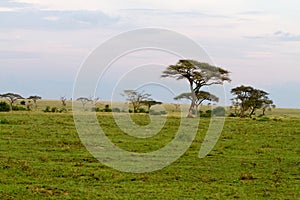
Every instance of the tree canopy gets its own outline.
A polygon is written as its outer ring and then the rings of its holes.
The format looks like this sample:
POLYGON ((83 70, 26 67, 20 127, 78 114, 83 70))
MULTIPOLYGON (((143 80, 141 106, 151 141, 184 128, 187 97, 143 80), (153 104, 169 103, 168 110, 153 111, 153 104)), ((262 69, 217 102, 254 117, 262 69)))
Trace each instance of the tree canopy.
POLYGON ((132 105, 135 113, 139 112, 140 109, 143 104, 144 106, 147 101, 147 105, 149 109, 151 107, 151 103, 154 103, 155 101, 149 97, 152 95, 144 92, 145 91, 129 90, 124 90, 124 94, 123 92, 121 95, 126 97, 126 101, 127 99, 132 105))
MULTIPOLYGON (((250 86, 246 86, 242 85, 232 89, 231 92, 234 96, 232 100, 234 105, 238 107, 239 107, 240 112, 239 114, 241 118, 245 117, 245 112, 249 110, 250 111, 249 115, 250 119, 255 112, 255 110, 262 108, 265 109, 270 107, 274 107, 276 105, 273 105, 273 101, 268 98, 269 93, 266 92, 262 90, 256 89, 250 86)), ((264 109, 263 113, 263 115, 265 111, 264 109)))

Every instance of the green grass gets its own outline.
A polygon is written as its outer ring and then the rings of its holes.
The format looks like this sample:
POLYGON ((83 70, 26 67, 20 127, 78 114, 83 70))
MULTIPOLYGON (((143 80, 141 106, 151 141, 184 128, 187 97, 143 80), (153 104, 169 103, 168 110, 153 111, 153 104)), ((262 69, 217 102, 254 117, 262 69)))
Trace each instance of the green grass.
MULTIPOLYGON (((233 118, 227 118, 221 137, 211 153, 203 159, 198 159, 198 154, 209 123, 209 118, 201 118, 197 135, 193 143, 186 153, 177 161, 164 169, 154 172, 141 174, 123 173, 107 167, 96 160, 83 146, 76 131, 71 113, 18 112, 0 113, 0 138, 0 199, 238 199, 300 199, 300 150, 299 146, 300 136, 300 110, 285 110, 275 109, 263 120, 256 120, 233 118)), ((177 129, 180 119, 175 116, 169 117, 163 130, 158 135, 148 139, 135 139, 124 134, 117 127, 110 113, 98 113, 99 122, 110 139, 117 145, 130 151, 143 152, 153 151, 160 148, 169 142, 177 129)), ((136 123, 146 125, 149 121, 148 116, 141 114, 132 115, 136 123)))

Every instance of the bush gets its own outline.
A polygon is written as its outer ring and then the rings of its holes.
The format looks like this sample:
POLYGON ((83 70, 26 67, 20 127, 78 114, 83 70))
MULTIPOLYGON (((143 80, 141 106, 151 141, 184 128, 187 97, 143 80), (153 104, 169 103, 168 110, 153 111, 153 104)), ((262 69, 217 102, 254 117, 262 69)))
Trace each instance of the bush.
POLYGON ((67 109, 65 108, 63 108, 57 111, 60 113, 62 113, 62 112, 66 113, 67 111, 67 109))
POLYGON ((144 108, 140 108, 138 111, 138 113, 147 113, 147 112, 144 108))
POLYGON ((238 116, 234 113, 231 113, 227 116, 232 117, 236 117, 238 116))
POLYGON ((108 104, 106 105, 105 106, 105 107, 103 111, 106 112, 112 112, 112 108, 111 110, 108 104))
POLYGON ((52 107, 51 109, 52 110, 50 111, 54 113, 58 111, 56 107, 52 107))
POLYGON ((50 112, 50 106, 46 106, 45 110, 42 111, 46 112, 50 112))
POLYGON ((0 124, 9 124, 9 121, 5 119, 1 119, 3 120, 0 120, 0 124))
POLYGON ((22 105, 26 105, 26 103, 23 99, 20 103, 22 105))
POLYGON ((10 106, 5 102, 0 102, 0 112, 6 112, 10 111, 10 106))
POLYGON ((26 108, 19 106, 14 106, 13 105, 12 110, 17 111, 22 111, 26 110, 26 108))
POLYGON ((118 112, 118 113, 122 111, 118 108, 114 108, 113 107, 112 112, 118 112))
POLYGON ((212 114, 215 116, 225 116, 226 111, 224 107, 218 106, 220 107, 217 107, 212 110, 212 114))
POLYGON ((206 110, 205 113, 201 112, 200 115, 200 117, 211 117, 212 113, 212 110, 206 110))

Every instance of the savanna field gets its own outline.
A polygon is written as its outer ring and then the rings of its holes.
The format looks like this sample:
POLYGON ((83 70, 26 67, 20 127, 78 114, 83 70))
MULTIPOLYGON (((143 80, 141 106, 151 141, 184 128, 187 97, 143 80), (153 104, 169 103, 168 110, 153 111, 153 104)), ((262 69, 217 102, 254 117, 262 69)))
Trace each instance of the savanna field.
MULTIPOLYGON (((300 110, 294 109, 282 109, 278 108, 267 112, 267 116, 241 119, 237 118, 227 117, 221 136, 215 147, 205 158, 199 159, 198 154, 211 118, 201 118, 198 131, 196 137, 188 151, 177 161, 161 170, 149 173, 138 174, 119 172, 102 164, 89 153, 81 142, 77 133, 71 111, 59 113, 46 113, 41 110, 4 112, 0 113, 0 199, 300 199, 300 110)), ((97 112, 99 123, 109 138, 118 146, 126 150, 136 152, 148 152, 161 148, 171 140, 180 124, 180 118, 174 114, 170 114, 163 129, 157 135, 147 139, 139 139, 130 137, 122 132, 114 121, 112 113, 97 112)), ((141 125, 146 125, 150 122, 148 114, 130 114, 134 122, 141 125)), ((59 107, 59 102, 45 102, 40 106, 44 108, 47 103, 59 107)))

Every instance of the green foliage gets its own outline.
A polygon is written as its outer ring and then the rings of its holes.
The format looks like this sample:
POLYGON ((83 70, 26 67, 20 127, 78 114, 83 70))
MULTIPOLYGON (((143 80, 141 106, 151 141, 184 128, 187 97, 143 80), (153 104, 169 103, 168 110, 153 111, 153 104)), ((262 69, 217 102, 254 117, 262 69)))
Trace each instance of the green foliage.
POLYGON ((50 106, 46 106, 46 108, 42 111, 47 112, 51 112, 51 110, 50 106))
POLYGON ((27 110, 27 109, 21 106, 12 106, 12 110, 17 111, 23 111, 27 110))
POLYGON ((54 113, 58 111, 59 110, 55 107, 52 107, 51 110, 52 113, 54 113))
POLYGON ((2 101, 1 103, 0 101, 0 112, 6 112, 10 111, 10 107, 6 102, 2 101))
POLYGON ((237 117, 237 115, 236 114, 231 112, 228 116, 229 117, 237 117))
POLYGON ((9 124, 9 121, 6 119, 0 119, 0 124, 9 124))
POLYGON ((225 108, 220 106, 217 107, 212 110, 212 114, 215 116, 225 116, 226 112, 225 108))
POLYGON ((103 111, 106 112, 112 112, 112 110, 108 104, 106 105, 105 106, 105 107, 103 111))
POLYGON ((206 110, 205 112, 201 111, 203 112, 200 112, 200 117, 210 118, 212 115, 212 110, 206 110))
POLYGON ((264 116, 266 109, 270 109, 271 107, 275 107, 275 105, 273 105, 273 101, 268 98, 268 93, 262 90, 256 89, 250 86, 246 86, 242 85, 243 86, 239 86, 232 89, 231 92, 234 96, 235 97, 231 99, 233 104, 233 105, 236 109, 239 108, 239 114, 241 118, 246 117, 245 115, 246 111, 249 111, 249 117, 251 118, 252 115, 254 115, 256 110, 262 108, 264 116))

